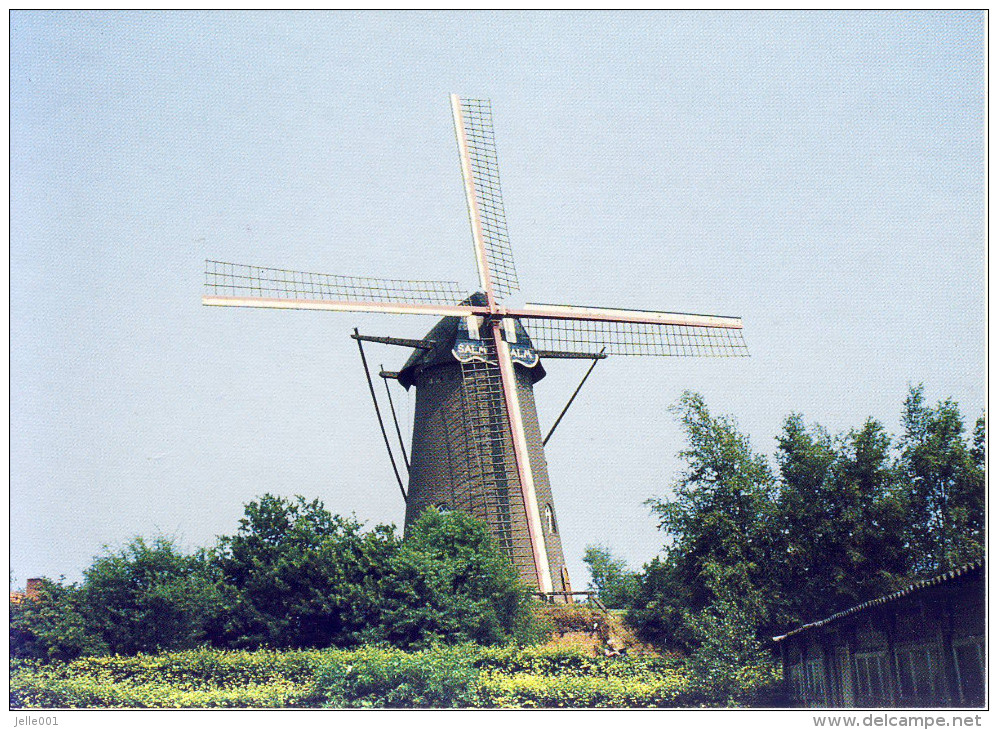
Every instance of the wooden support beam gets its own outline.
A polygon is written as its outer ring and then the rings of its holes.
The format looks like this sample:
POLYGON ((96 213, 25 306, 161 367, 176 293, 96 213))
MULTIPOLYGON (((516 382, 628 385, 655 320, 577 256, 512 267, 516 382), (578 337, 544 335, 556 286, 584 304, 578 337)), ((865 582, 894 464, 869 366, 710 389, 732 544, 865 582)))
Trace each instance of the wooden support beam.
POLYGON ((280 298, 205 295, 201 297, 204 306, 220 306, 330 311, 371 312, 390 314, 409 314, 439 316, 456 316, 461 317, 476 313, 489 314, 488 308, 456 305, 445 305, 414 303, 335 300, 315 300, 280 298))
POLYGON ((495 343, 505 404, 511 432, 514 453, 529 535, 539 587, 542 592, 550 592, 553 588, 544 535, 539 512, 529 454, 517 391, 516 377, 509 350, 509 345, 502 339, 502 329, 499 319, 493 319, 491 334, 495 343))

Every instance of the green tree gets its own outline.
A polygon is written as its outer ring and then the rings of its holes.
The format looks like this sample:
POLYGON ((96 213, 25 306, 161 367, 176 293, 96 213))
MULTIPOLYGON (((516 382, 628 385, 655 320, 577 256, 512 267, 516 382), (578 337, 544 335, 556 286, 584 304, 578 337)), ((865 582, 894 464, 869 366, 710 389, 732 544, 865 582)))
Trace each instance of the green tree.
POLYGON ((902 420, 904 432, 900 440, 899 468, 910 499, 908 519, 912 526, 910 543, 917 574, 926 576, 984 556, 984 497, 985 489, 983 465, 985 432, 984 417, 978 419, 970 444, 964 436, 964 421, 957 404, 949 398, 932 407, 926 405, 923 386, 912 387, 904 405, 902 420))
MULTIPOLYGON (((740 433, 732 418, 711 415, 701 395, 686 392, 675 407, 687 434, 688 447, 680 453, 686 465, 669 498, 648 501, 667 537, 663 559, 656 566, 656 580, 643 579, 629 613, 632 623, 643 619, 648 623, 635 626, 645 637, 660 627, 676 626, 681 620, 686 626, 685 635, 696 643, 696 631, 688 619, 705 611, 730 612, 722 597, 738 591, 723 581, 738 579, 740 589, 750 586, 753 594, 772 595, 778 591, 774 566, 774 550, 777 544, 776 483, 765 458, 753 451, 747 437, 740 433), (673 596, 654 593, 656 587, 682 586, 682 610, 673 596)), ((752 613, 756 620, 751 629, 758 632, 770 621, 765 605, 752 613)))
POLYGON ((689 657, 689 666, 707 702, 712 705, 732 706, 738 703, 745 688, 743 676, 747 669, 758 669, 766 666, 769 659, 758 636, 758 627, 766 622, 769 612, 767 597, 755 584, 745 563, 726 565, 709 563, 704 566, 702 575, 714 597, 711 604, 699 610, 686 612, 685 622, 692 637, 693 649, 689 657))
POLYGON ((905 493, 898 483, 890 451, 891 439, 880 423, 870 418, 860 427, 832 439, 820 425, 806 427, 801 416, 794 414, 787 419, 778 440, 777 460, 780 470, 779 521, 782 527, 780 553, 787 556, 779 574, 781 588, 778 597, 783 628, 818 618, 896 589, 909 575, 905 493))
POLYGON ((223 646, 299 648, 355 645, 364 640, 371 627, 381 625, 384 582, 392 577, 391 559, 398 551, 399 541, 393 527, 379 526, 364 533, 358 520, 331 515, 317 499, 310 502, 300 496, 290 499, 267 494, 247 504, 236 535, 220 537, 214 561, 220 574, 224 614, 214 627, 212 641, 223 646))
POLYGON ((828 557, 829 547, 837 530, 833 470, 836 454, 833 438, 819 425, 807 426, 801 414, 792 414, 784 421, 782 433, 777 437, 776 459, 780 478, 777 503, 778 547, 777 555, 782 566, 779 576, 780 591, 777 603, 782 603, 782 620, 787 624, 798 624, 831 603, 835 590, 835 567, 828 557))
POLYGON ((105 551, 84 573, 79 606, 87 629, 105 645, 110 653, 130 654, 194 648, 205 641, 208 623, 217 615, 219 607, 215 572, 202 551, 186 556, 170 539, 159 537, 150 543, 138 536, 117 552, 105 551))
POLYGON ((213 569, 202 552, 187 556, 167 538, 158 538, 150 543, 138 536, 118 551, 105 550, 85 571, 81 585, 44 580, 37 597, 23 600, 12 609, 11 628, 12 651, 14 655, 67 660, 83 655, 111 653, 130 654, 194 648, 206 640, 208 626, 218 614, 219 604, 213 569))
POLYGON ((484 645, 509 643, 528 640, 531 636, 533 616, 529 589, 522 583, 508 557, 497 548, 484 523, 465 513, 456 511, 443 514, 429 507, 409 529, 398 553, 392 562, 393 574, 386 597, 383 640, 403 648, 425 648, 435 643, 473 642, 484 645))
POLYGON ((106 653, 108 648, 86 625, 81 603, 82 593, 78 585, 43 579, 36 596, 10 605, 10 656, 20 658, 69 661, 85 655, 97 655, 106 653))
POLYGON ((975 470, 974 477, 981 479, 984 477, 986 453, 986 418, 983 413, 976 421, 973 436, 973 445, 970 453, 975 470))
POLYGON ((654 557, 636 576, 636 586, 629 602, 625 616, 626 623, 635 629, 642 640, 657 646, 673 648, 690 647, 694 642, 694 637, 685 619, 687 610, 691 603, 692 586, 682 579, 675 554, 654 557))
POLYGON ((607 547, 590 545, 586 547, 583 559, 590 573, 589 590, 594 590, 601 602, 608 608, 619 609, 626 607, 637 590, 637 577, 635 573, 627 569, 626 563, 623 559, 615 558, 607 547))
POLYGON ((835 500, 833 504, 833 551, 825 557, 834 563, 833 584, 836 595, 824 609, 833 612, 897 589, 909 578, 910 566, 906 546, 908 531, 906 520, 906 495, 898 483, 890 452, 891 439, 881 424, 869 418, 859 430, 853 429, 840 438, 833 478, 835 500))
POLYGON ((80 585, 44 582, 38 600, 26 599, 13 606, 10 631, 12 656, 68 660, 86 654, 151 652, 188 649, 208 642, 227 648, 299 648, 391 643, 407 648, 423 648, 438 643, 498 644, 530 640, 534 630, 530 595, 505 555, 496 549, 484 524, 465 514, 428 510, 410 530, 404 545, 390 525, 365 531, 356 520, 331 515, 319 502, 266 495, 247 504, 236 535, 221 537, 215 550, 186 555, 168 540, 136 538, 118 552, 107 551, 88 568, 80 585))
POLYGON ((646 640, 686 649, 718 671, 751 658, 756 646, 751 641, 890 592, 922 576, 934 574, 982 556, 984 540, 984 472, 987 422, 982 414, 968 440, 957 405, 950 399, 929 408, 919 387, 911 390, 904 409, 905 432, 894 451, 890 434, 873 418, 834 438, 818 424, 808 426, 800 414, 789 415, 777 440, 776 476, 729 417, 711 415, 701 396, 687 392, 676 406, 689 443, 680 454, 686 464, 668 498, 649 501, 667 538, 663 554, 646 565, 638 577, 626 618, 646 640))

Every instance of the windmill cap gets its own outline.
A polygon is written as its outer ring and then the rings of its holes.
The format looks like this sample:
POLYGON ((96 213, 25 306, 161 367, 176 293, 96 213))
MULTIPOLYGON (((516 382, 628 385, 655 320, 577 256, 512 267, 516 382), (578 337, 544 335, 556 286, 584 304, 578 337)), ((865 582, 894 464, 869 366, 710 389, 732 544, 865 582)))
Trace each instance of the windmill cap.
MULTIPOLYGON (((418 374, 429 368, 444 365, 454 365, 459 364, 452 352, 458 338, 461 317, 444 317, 426 335, 424 339, 434 341, 434 346, 428 350, 416 350, 409 358, 399 372, 398 381, 407 389, 414 385, 418 374)), ((514 318, 517 345, 533 348, 529 335, 519 320, 514 318)), ((484 292, 476 292, 461 302, 462 305, 479 306, 488 306, 484 292)), ((536 366, 527 369, 531 372, 534 384, 547 374, 539 361, 536 366)), ((517 363, 515 367, 525 367, 517 363)))

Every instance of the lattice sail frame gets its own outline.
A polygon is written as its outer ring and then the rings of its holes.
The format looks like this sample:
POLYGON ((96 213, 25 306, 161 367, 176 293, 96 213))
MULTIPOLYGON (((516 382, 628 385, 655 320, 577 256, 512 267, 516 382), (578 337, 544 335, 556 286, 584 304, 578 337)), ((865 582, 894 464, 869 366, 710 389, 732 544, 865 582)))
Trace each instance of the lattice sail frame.
POLYGON ((478 264, 483 289, 492 294, 496 302, 500 302, 520 288, 510 244, 498 170, 498 160, 490 100, 460 98, 452 94, 453 113, 473 232, 478 255, 484 254, 484 262, 479 258, 478 264))
POLYGON ((335 301, 457 305, 468 296, 457 282, 442 281, 386 279, 325 274, 207 260, 205 264, 205 290, 206 296, 318 301, 335 301))
POLYGON ((520 319, 528 331, 536 349, 558 352, 580 352, 596 355, 604 347, 607 354, 631 356, 662 356, 743 357, 749 354, 741 329, 715 327, 592 320, 539 319, 525 317, 520 319))

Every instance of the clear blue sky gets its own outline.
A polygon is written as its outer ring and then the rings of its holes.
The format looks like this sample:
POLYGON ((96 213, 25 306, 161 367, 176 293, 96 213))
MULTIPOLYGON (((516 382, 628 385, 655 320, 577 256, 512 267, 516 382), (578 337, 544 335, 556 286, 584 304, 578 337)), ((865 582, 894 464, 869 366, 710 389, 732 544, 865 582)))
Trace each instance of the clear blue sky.
MULTIPOLYGON (((343 274, 460 280, 471 289, 477 281, 446 94, 492 98, 512 247, 527 300, 741 315, 751 359, 611 358, 600 365, 547 449, 566 554, 576 582, 583 585, 585 544, 606 543, 637 568, 663 544, 643 500, 668 493, 684 438, 668 410, 685 388, 701 391, 715 412, 733 414, 759 450, 771 455, 782 420, 794 410, 838 433, 874 416, 894 432, 909 383, 924 382, 929 399, 956 398, 971 421, 985 405, 984 15, 980 12, 864 13, 84 13, 13 12, 11 20, 10 394, 11 566, 16 584, 36 575, 77 577, 103 545, 165 532, 193 548, 235 530, 244 502, 266 491, 320 497, 331 511, 400 524, 403 513, 349 332, 420 336, 433 322, 366 315, 202 308, 204 258, 343 274)), ((537 390, 542 425, 551 423, 584 371, 585 362, 553 362, 537 390)), ((373 362, 398 367, 406 351, 370 347, 373 362)), ((414 400, 398 391, 403 418, 410 419, 414 400)))

